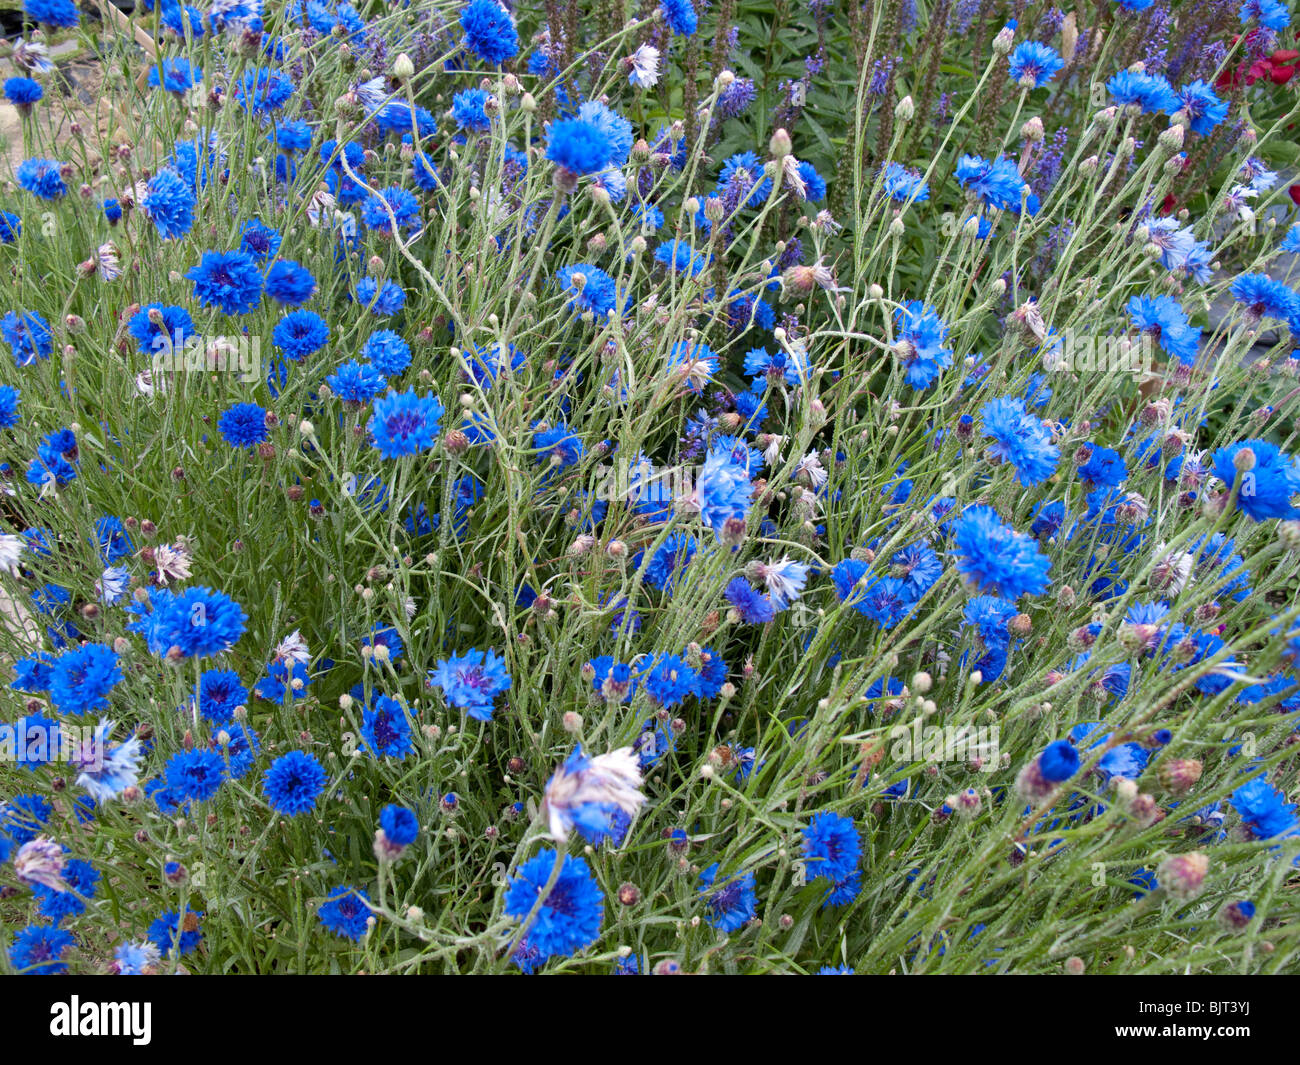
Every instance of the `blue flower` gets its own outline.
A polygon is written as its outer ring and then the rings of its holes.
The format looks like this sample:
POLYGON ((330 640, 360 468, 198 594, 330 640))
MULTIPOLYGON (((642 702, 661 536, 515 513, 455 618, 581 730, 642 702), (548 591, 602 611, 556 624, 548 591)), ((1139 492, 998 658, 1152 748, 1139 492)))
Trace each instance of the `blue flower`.
POLYGON ((322 349, 329 340, 330 332, 327 322, 314 312, 303 310, 297 310, 288 314, 277 323, 272 332, 272 343, 290 359, 299 361, 322 349))
POLYGON ((317 282, 311 272, 297 263, 289 260, 279 260, 272 266, 265 279, 265 293, 279 303, 288 307, 297 307, 309 300, 317 290, 317 282))
POLYGON ((705 524, 711 528, 719 538, 723 537, 727 520, 745 522, 749 512, 753 488, 746 468, 732 462, 729 454, 713 451, 706 457, 697 482, 697 491, 701 517, 705 524))
POLYGON ((289 816, 295 816, 313 810, 326 785, 327 777, 318 760, 311 754, 300 751, 290 751, 274 760, 264 774, 262 788, 268 802, 275 812, 289 816))
POLYGON ((15 242, 21 233, 21 220, 18 215, 5 211, 0 211, 0 244, 10 244, 15 242))
POLYGON ((512 17, 496 0, 472 0, 462 9, 459 21, 466 34, 466 46, 478 57, 486 62, 499 65, 518 54, 518 38, 512 17))
POLYGON ((373 414, 368 427, 376 448, 386 460, 417 454, 432 447, 436 441, 444 408, 436 396, 417 396, 413 389, 402 393, 391 392, 374 402, 373 414))
POLYGON ((385 378, 371 365, 349 361, 338 368, 335 373, 326 378, 326 385, 345 402, 358 405, 365 404, 385 390, 387 386, 385 378))
POLYGON ((190 269, 184 276, 193 282, 195 298, 204 305, 219 307, 227 316, 252 311, 260 304, 263 285, 263 277, 254 258, 244 251, 220 252, 208 251, 203 253, 200 264, 190 269))
POLYGON ((1203 135, 1211 133, 1215 127, 1226 119, 1229 111, 1229 103, 1220 99, 1208 83, 1198 79, 1178 89, 1176 93, 1180 104, 1179 110, 1187 116, 1191 130, 1203 135))
MULTIPOLYGON (((979 196, 985 205, 998 209, 1019 213, 1022 206, 1022 195, 1027 192, 1028 187, 1014 161, 1005 157, 1000 157, 990 162, 974 155, 963 155, 954 173, 959 183, 979 196)), ((1030 192, 1025 203, 1029 215, 1037 214, 1038 198, 1030 192)))
POLYGON ((1043 779, 1055 783, 1059 783, 1069 779, 1078 771, 1080 759, 1077 749, 1067 740, 1058 740, 1050 744, 1038 757, 1038 766, 1043 779))
POLYGON ((900 333, 895 349, 904 371, 904 379, 912 387, 919 390, 928 387, 939 375, 940 371, 952 365, 952 351, 943 347, 949 329, 934 309, 919 301, 910 301, 895 311, 900 333))
POLYGON ((24 0, 23 9, 33 22, 61 28, 73 28, 79 24, 79 12, 73 0, 24 0))
POLYGON ((148 940, 155 946, 162 957, 169 958, 176 954, 182 956, 190 953, 197 949, 202 940, 202 933, 199 929, 199 921, 203 916, 203 912, 186 911, 183 916, 175 910, 167 910, 151 923, 146 933, 148 940))
POLYGON ((395 314, 404 306, 406 299, 405 291, 392 280, 384 280, 381 287, 371 276, 358 281, 356 288, 356 296, 357 302, 367 307, 377 316, 386 317, 395 314))
POLYGON ((47 359, 52 351, 52 333, 49 325, 41 315, 33 311, 9 312, 0 321, 0 335, 10 347, 15 364, 20 367, 29 365, 38 358, 47 359))
POLYGON ((684 240, 673 239, 659 244, 656 248, 654 255, 655 260, 673 272, 696 276, 704 270, 710 260, 706 253, 692 249, 689 243, 684 240))
POLYGON ((267 226, 257 218, 245 223, 241 231, 240 250, 250 255, 259 262, 265 262, 276 255, 282 243, 282 235, 275 229, 267 226))
POLYGON ((179 804, 189 800, 204 801, 216 794, 226 775, 226 768, 223 760, 217 753, 204 749, 179 752, 167 762, 164 771, 166 786, 173 800, 179 804))
POLYGON ((454 94, 451 109, 452 117, 459 127, 467 131, 486 132, 490 127, 490 118, 486 110, 486 105, 491 97, 490 93, 482 89, 465 89, 454 94))
POLYGON ((814 814, 808 826, 802 830, 805 865, 809 876, 813 878, 826 878, 837 883, 849 878, 858 871, 858 863, 861 856, 861 844, 859 832, 851 819, 829 811, 814 814))
POLYGON ((667 23, 674 34, 689 36, 695 34, 698 24, 698 17, 691 0, 661 0, 660 6, 664 13, 667 23))
POLYGON ((108 706, 107 695, 123 678, 117 653, 109 647, 99 644, 89 644, 65 652, 50 666, 49 689, 51 701, 60 713, 77 715, 104 709, 108 706))
POLYGON ((1161 75, 1125 70, 1114 75, 1107 83, 1107 90, 1118 104, 1138 106, 1143 113, 1174 113, 1180 105, 1180 101, 1167 80, 1161 75))
POLYGON ((1217 450, 1214 456, 1214 472, 1226 485, 1233 486, 1237 477, 1235 462, 1238 454, 1247 449, 1254 455, 1254 464, 1241 475, 1241 486, 1238 493, 1237 507, 1256 522, 1272 518, 1292 520, 1300 517, 1300 509, 1291 504, 1291 498, 1300 492, 1300 463, 1284 453, 1272 442, 1251 438, 1217 450))
POLYGON ((1300 833, 1300 826, 1295 817, 1296 805, 1286 803, 1284 794, 1272 787, 1264 776, 1258 776, 1235 790, 1229 797, 1230 802, 1254 837, 1258 839, 1271 839, 1284 836, 1288 837, 1300 833))
POLYGON ((135 612, 143 615, 127 627, 143 636, 150 652, 162 656, 175 647, 182 657, 204 657, 228 650, 243 634, 247 618, 240 606, 226 595, 197 585, 179 592, 164 588, 151 590, 148 610, 141 604, 135 604, 135 612))
POLYGON ((415 814, 409 809, 393 804, 385 805, 380 816, 380 826, 389 842, 404 848, 414 842, 418 835, 419 825, 415 814))
POLYGON ((1280 32, 1289 26, 1289 13, 1284 5, 1278 0, 1245 0, 1238 12, 1242 25, 1248 24, 1252 18, 1257 19, 1260 26, 1265 29, 1280 32))
POLYGON ((295 85, 286 73, 262 67, 245 73, 235 87, 235 97, 244 109, 258 115, 268 115, 282 108, 293 94, 295 85))
POLYGON ((993 400, 982 408, 981 415, 984 433, 995 441, 986 453, 991 461, 1009 463, 1015 468, 1018 479, 1022 485, 1031 486, 1047 479, 1054 472, 1060 456, 1059 449, 1052 444, 1050 431, 1042 421, 1026 412, 1024 401, 1017 397, 1004 397, 993 400))
POLYGON ((653 656, 646 668, 639 675, 638 680, 653 702, 662 707, 670 707, 678 704, 694 693, 698 685, 698 674, 680 656, 671 654, 653 656))
POLYGON ((586 175, 596 173, 607 167, 614 147, 607 133, 599 124, 579 118, 557 120, 549 128, 546 146, 546 158, 575 175, 586 175))
POLYGON ((446 660, 440 660, 429 674, 429 686, 441 689, 449 704, 466 710, 469 715, 477 720, 491 721, 495 696, 511 688, 511 680, 505 668, 505 661, 497 656, 492 649, 485 652, 472 649, 461 655, 456 655, 446 660))
POLYGON ((1163 350, 1177 358, 1186 365, 1194 365, 1200 347, 1201 331, 1199 327, 1190 326, 1186 315, 1176 300, 1165 295, 1131 297, 1126 308, 1134 327, 1140 331, 1152 335, 1163 350))
POLYGON ((1086 461, 1078 467, 1078 473, 1081 480, 1087 485, 1103 487, 1116 487, 1127 478, 1127 470, 1123 459, 1115 450, 1088 444, 1089 451, 1086 461))
POLYGON ((55 160, 45 159, 26 159, 16 169, 16 178, 22 188, 42 199, 52 200, 61 198, 67 194, 67 187, 61 175, 61 164, 55 160))
POLYGON ((1010 77, 1019 84, 1037 88, 1045 86, 1064 65, 1064 60, 1055 50, 1046 45, 1031 41, 1025 41, 1018 45, 1008 57, 1010 77))
POLYGON ((361 210, 362 221, 370 229, 385 236, 393 236, 394 222, 398 228, 408 231, 417 230, 421 226, 419 202, 410 191, 400 186, 390 186, 371 196, 363 204, 361 210))
POLYGON ((929 200, 930 192, 920 173, 894 162, 885 165, 883 173, 884 190, 886 195, 899 202, 923 202, 929 200))
POLYGON ((957 565, 961 575, 981 592, 990 592, 1013 600, 1024 594, 1038 594, 1047 588, 1050 559, 1041 553, 1035 540, 1003 524, 993 509, 983 505, 974 505, 967 508, 953 524, 953 533, 957 551, 957 565))
POLYGON ((249 403, 241 403, 233 406, 224 412, 218 420, 218 428, 225 442, 234 448, 250 448, 268 439, 268 433, 265 422, 267 412, 257 404, 249 403))
POLYGON ((568 305, 578 313, 590 311, 598 321, 602 321, 611 310, 616 310, 619 302, 615 281, 601 269, 591 264, 580 263, 563 268, 557 272, 556 282, 563 291, 573 293, 568 305), (580 287, 574 278, 580 274, 583 280, 580 287))
POLYGON ((200 715, 214 725, 225 725, 233 721, 236 707, 247 704, 248 691, 237 673, 229 670, 210 669, 200 675, 197 690, 197 704, 200 715))
MULTIPOLYGON (((564 855, 559 875, 549 892, 545 895, 527 934, 528 943, 544 956, 569 956, 592 944, 598 938, 604 914, 603 897, 584 859, 564 855)), ((505 913, 521 921, 530 914, 550 879, 557 857, 552 849, 544 849, 522 865, 505 889, 505 913)))
POLYGON ((19 420, 18 408, 21 394, 19 390, 9 385, 0 385, 0 429, 12 428, 18 424, 19 420))
POLYGON ((317 911, 318 920, 328 930, 337 936, 359 942, 365 935, 372 912, 366 904, 370 899, 364 890, 349 886, 338 886, 331 891, 317 911))
POLYGON ((162 88, 171 93, 182 94, 203 80, 202 70, 192 65, 187 58, 175 59, 163 59, 160 64, 152 65, 149 69, 148 80, 149 86, 162 88))
POLYGON ((390 330, 378 330, 367 338, 361 349, 361 357, 367 359, 378 372, 387 377, 399 376, 411 363, 411 347, 399 334, 390 330))
POLYGON ((1247 318, 1255 323, 1266 316, 1284 321, 1296 317, 1300 312, 1300 299, 1286 284, 1259 273, 1250 273, 1237 276, 1229 287, 1232 295, 1245 306, 1247 318))
POLYGON ((375 757, 392 757, 402 761, 413 748, 410 723, 402 704, 397 700, 381 694, 376 697, 372 706, 363 710, 361 734, 366 746, 375 757))
POLYGON ((715 888, 719 863, 714 862, 700 873, 699 880, 702 886, 699 893, 704 897, 707 912, 706 919, 711 926, 727 933, 734 932, 757 916, 757 905, 755 875, 751 872, 745 872, 728 877, 720 887, 715 888))
POLYGON ((745 624, 764 624, 774 619, 777 612, 776 603, 768 596, 753 588, 744 577, 736 577, 729 582, 724 593, 726 599, 736 611, 745 624))
POLYGON ((57 891, 43 884, 34 887, 33 893, 39 903, 38 910, 42 916, 57 923, 65 918, 78 916, 86 911, 85 900, 95 896, 101 874, 88 863, 78 859, 71 859, 64 864, 61 877, 69 890, 57 891))
MULTIPOLYGON (((32 975, 49 975, 67 972, 67 964, 63 959, 76 942, 72 934, 56 926, 27 926, 15 934, 8 953, 10 963, 15 970, 32 975)), ((28 0, 29 14, 31 5, 37 0, 28 0)), ((51 0, 39 0, 43 5, 51 0)))
POLYGON ((4 93, 9 102, 19 108, 29 108, 42 99, 44 93, 40 84, 32 79, 24 77, 12 77, 4 81, 4 93))

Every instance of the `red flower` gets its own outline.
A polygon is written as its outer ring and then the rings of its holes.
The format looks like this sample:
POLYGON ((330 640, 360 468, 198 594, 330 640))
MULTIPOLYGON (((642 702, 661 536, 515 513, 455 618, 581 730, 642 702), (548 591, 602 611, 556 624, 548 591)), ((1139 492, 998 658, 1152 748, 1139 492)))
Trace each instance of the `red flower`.
POLYGON ((1300 184, 1294 184, 1288 187, 1288 192, 1295 205, 1300 206, 1300 184))

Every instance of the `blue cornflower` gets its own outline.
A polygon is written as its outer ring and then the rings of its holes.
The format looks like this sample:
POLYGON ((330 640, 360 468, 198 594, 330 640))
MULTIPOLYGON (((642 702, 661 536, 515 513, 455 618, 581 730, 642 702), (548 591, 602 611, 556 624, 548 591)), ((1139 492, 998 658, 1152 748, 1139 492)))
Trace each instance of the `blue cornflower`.
POLYGON ((403 289, 392 280, 384 280, 381 287, 371 276, 358 281, 356 288, 356 301, 371 310, 376 316, 385 317, 395 314, 405 305, 406 295, 403 289))
POLYGON ((309 300, 317 290, 317 282, 311 272, 296 262, 288 260, 279 260, 271 268, 265 278, 265 293, 278 303, 291 308, 297 307, 309 300))
POLYGON ((953 352, 943 347, 949 329, 934 309, 919 301, 910 301, 896 311, 896 319, 900 327, 900 335, 895 344, 895 351, 904 369, 904 378, 911 387, 919 390, 928 387, 939 375, 940 371, 952 365, 953 352))
POLYGON ((562 469, 577 462, 584 454, 584 447, 580 438, 569 431, 567 426, 562 422, 554 426, 541 428, 545 423, 535 422, 532 442, 533 450, 539 452, 537 460, 557 469, 562 469))
POLYGON ((698 24, 698 17, 691 0, 661 0, 660 5, 668 25, 675 35, 682 35, 689 36, 695 34, 698 24))
POLYGON ((25 190, 42 199, 52 200, 61 198, 67 194, 67 187, 61 175, 61 164, 55 160, 45 159, 27 159, 19 164, 15 173, 18 183, 25 190))
POLYGON ((736 577, 729 582, 724 593, 726 599, 736 611, 745 624, 764 624, 774 619, 777 612, 777 605, 772 598, 753 588, 744 577, 736 577))
POLYGON ((292 817, 309 811, 315 807, 327 781, 327 775, 314 755, 300 751, 290 751, 274 760, 263 776, 263 793, 274 811, 292 817))
POLYGON ((978 595, 969 601, 963 611, 963 624, 973 627, 983 644, 988 647, 1005 647, 1009 645, 1011 637, 1007 627, 1009 622, 1017 615, 1018 611, 1014 603, 1000 597, 989 595, 978 595))
POLYGON ((505 8, 494 0, 472 0, 461 11, 459 22, 466 35, 466 46, 478 57, 486 62, 499 65, 518 54, 518 37, 512 17, 505 8))
POLYGON ((92 541, 99 551, 101 562, 106 566, 132 553, 134 546, 121 520, 113 516, 104 516, 95 522, 95 536, 92 541))
POLYGON ((203 80, 203 72, 197 66, 193 66, 187 58, 163 59, 160 64, 156 64, 150 67, 148 75, 148 84, 153 87, 161 87, 171 93, 182 94, 203 80))
POLYGON ((233 406, 224 412, 218 420, 218 428, 226 443, 235 448, 250 448, 269 439, 265 421, 267 412, 255 403, 241 403, 233 406))
POLYGON ((200 674, 197 691, 197 704, 200 715, 214 725, 224 725, 234 720, 234 712, 237 707, 246 704, 248 692, 237 673, 229 670, 210 669, 200 674))
POLYGON ((1127 478, 1127 470, 1123 458, 1115 450, 1098 446, 1094 444, 1088 444, 1088 458, 1077 469, 1081 481, 1090 486, 1107 487, 1116 487, 1127 478))
POLYGON ((447 702, 466 711, 473 719, 491 721, 494 698, 511 687, 511 679, 506 671, 504 659, 498 657, 493 650, 483 651, 472 649, 467 652, 438 662, 434 670, 430 671, 428 679, 429 686, 441 689, 447 702))
POLYGON ((757 905, 755 875, 751 872, 743 872, 726 878, 721 887, 715 887, 719 865, 716 861, 701 872, 699 878, 701 885, 700 893, 704 897, 707 912, 706 919, 711 926, 725 932, 734 932, 757 916, 757 905))
POLYGON ((421 226, 419 201, 410 191, 400 186, 391 186, 371 196, 362 204, 361 213, 362 221, 367 227, 384 236, 393 236, 395 222, 397 228, 408 231, 418 230, 421 226))
POLYGON ((129 630, 142 634, 151 653, 162 656, 175 647, 183 657, 202 657, 226 651, 242 636, 248 619, 239 605, 223 593, 199 585, 179 591, 163 588, 151 590, 149 600, 151 610, 135 603, 134 610, 142 617, 128 626, 129 630))
POLYGON ((1003 524, 993 509, 983 505, 973 505, 965 510, 953 523, 953 533, 957 551, 957 567, 963 577, 981 592, 990 592, 1013 600, 1024 594, 1038 594, 1047 588, 1050 559, 1041 553, 1035 540, 1003 524))
POLYGON ((487 113, 486 106, 491 97, 490 93, 482 89, 465 89, 454 94, 451 109, 452 117, 459 127, 467 131, 486 132, 490 127, 490 117, 487 113))
MULTIPOLYGON (((9 961, 15 970, 32 975, 49 975, 67 972, 67 963, 63 960, 75 943, 72 933, 56 926, 39 926, 31 925, 24 928, 15 934, 9 949, 9 961)), ((28 12, 36 0, 28 0, 28 12)), ((51 0, 40 0, 42 5, 51 0)))
POLYGON ((359 942, 365 935, 372 912, 366 904, 369 900, 367 893, 361 889, 348 886, 338 886, 332 890, 317 911, 318 919, 325 928, 339 937, 359 942))
POLYGON ((436 396, 417 396, 413 389, 402 393, 391 392, 374 402, 373 414, 368 427, 376 448, 385 460, 417 454, 432 447, 436 441, 444 408, 436 396))
POLYGON ((698 539, 686 533, 672 533, 655 552, 645 570, 645 581, 655 587, 670 593, 673 589, 674 577, 690 563, 698 548, 698 539))
POLYGON ((305 152, 310 149, 313 137, 313 127, 305 120, 282 120, 275 123, 266 138, 282 152, 305 152))
MULTIPOLYGON (((594 943, 598 937, 604 914, 603 898, 584 858, 563 855, 560 874, 543 901, 527 934, 528 944, 545 956, 569 956, 594 943)), ((557 857, 554 850, 544 849, 522 865, 505 889, 505 913, 521 921, 529 915, 550 879, 557 857)))
MULTIPOLYGON (((1019 213, 1022 205, 1022 195, 1028 188, 1015 162, 1003 156, 989 162, 977 156, 963 154, 954 173, 959 183, 979 196, 985 205, 998 209, 1019 213)), ((1036 214, 1038 205, 1037 197, 1030 193, 1026 202, 1028 214, 1036 214)))
POLYGON ((226 775, 226 768, 223 760, 217 753, 204 749, 179 752, 167 762, 164 771, 166 786, 175 802, 182 803, 190 800, 204 801, 216 794, 226 775))
POLYGON ((1107 83, 1107 90, 1118 104, 1138 106, 1143 113, 1173 113, 1180 107, 1180 101, 1167 79, 1160 75, 1126 70, 1114 75, 1107 83))
POLYGON ((24 77, 12 77, 5 80, 4 85, 4 93, 7 100, 12 104, 20 109, 29 108, 43 98, 44 92, 39 83, 32 79, 24 77))
POLYGON ((883 175, 884 189, 886 195, 899 202, 923 202, 929 200, 930 192, 920 173, 895 162, 885 164, 883 175))
POLYGON ((380 816, 380 826, 389 842, 400 847, 408 846, 415 841, 419 832, 419 825, 415 813, 408 809, 394 804, 385 805, 380 816))
POLYGON ((1285 5, 1277 0, 1245 0, 1238 12, 1242 25, 1247 25, 1252 18, 1257 19, 1260 26, 1265 29, 1280 32, 1289 26, 1289 13, 1285 5))
POLYGON ((185 339, 196 334, 196 327, 187 310, 179 306, 168 306, 158 303, 151 303, 143 306, 133 315, 128 324, 128 331, 137 342, 141 351, 150 355, 175 349, 178 354, 184 349, 185 339), (156 323, 150 316, 162 319, 156 323))
POLYGON ((1047 84, 1064 65, 1064 60, 1055 50, 1048 46, 1034 41, 1026 41, 1019 44, 1008 56, 1010 77, 1022 87, 1038 88, 1047 84))
POLYGON ((29 365, 38 358, 48 359, 53 349, 51 328, 41 315, 33 311, 7 312, 0 322, 0 335, 9 346, 16 366, 23 367, 29 365))
POLYGON ((201 304, 218 307, 228 316, 254 310, 260 303, 263 285, 262 274, 252 256, 242 251, 222 252, 208 251, 203 253, 200 264, 191 268, 184 276, 194 282, 194 296, 201 304))
POLYGON ((1211 133, 1213 129, 1228 117, 1229 103, 1220 99, 1208 83, 1198 79, 1180 88, 1176 92, 1180 105, 1179 110, 1187 116, 1191 130, 1202 135, 1211 133))
POLYGON ((684 240, 674 239, 670 241, 661 242, 656 248, 654 255, 655 260, 672 272, 695 276, 702 272, 710 261, 710 257, 704 252, 692 249, 690 243, 684 240))
POLYGON ((69 890, 57 891, 43 884, 35 885, 33 892, 39 904, 38 911, 44 917, 56 923, 68 917, 78 916, 86 911, 85 899, 94 898, 101 874, 87 862, 77 859, 70 859, 64 865, 61 876, 69 890))
POLYGON ((382 694, 377 695, 372 706, 363 710, 361 734, 366 746, 375 757, 391 757, 401 760, 413 749, 411 727, 404 708, 399 701, 382 694))
POLYGON ((52 663, 49 680, 49 689, 51 701, 60 713, 77 715, 107 708, 107 694, 123 679, 117 655, 111 648, 100 644, 88 644, 65 652, 52 663))
POLYGON ((183 914, 168 909, 152 922, 146 932, 147 939, 155 946, 162 957, 170 958, 174 953, 183 956, 196 950, 202 941, 202 933, 199 929, 199 921, 203 916, 203 912, 187 911, 183 914))
POLYGON ((1201 331, 1199 327, 1190 326, 1186 315, 1176 300, 1165 295, 1131 297, 1126 308, 1135 329, 1153 336, 1162 349, 1186 365, 1194 365, 1200 347, 1201 331))
POLYGON ((732 462, 729 454, 712 450, 706 458, 699 476, 696 488, 702 521, 719 537, 723 537, 728 520, 744 522, 748 516, 753 488, 746 468, 732 462))
POLYGON ((1282 836, 1291 836, 1300 832, 1300 826, 1295 817, 1296 805, 1285 803, 1285 796, 1270 785, 1264 776, 1258 776, 1235 790, 1228 799, 1255 839, 1270 839, 1282 836))
POLYGON ((805 867, 810 878, 826 878, 834 882, 841 882, 856 873, 861 853, 861 844, 859 832, 851 819, 828 810, 813 815, 808 826, 802 830, 805 867))
POLYGON ((1230 293, 1245 306, 1247 319, 1255 323, 1266 316, 1284 321, 1300 315, 1300 299, 1286 284, 1259 273, 1240 274, 1231 284, 1230 293))
POLYGON ((1241 451, 1248 450, 1254 457, 1254 464, 1240 475, 1241 483, 1237 499, 1237 507, 1257 522, 1273 518, 1287 520, 1300 519, 1300 509, 1291 504, 1291 498, 1300 492, 1300 463, 1284 453, 1273 443, 1258 439, 1248 439, 1217 450, 1214 456, 1214 474, 1231 487, 1238 477, 1235 463, 1241 451))
POLYGON ((262 67, 245 73, 235 87, 235 97, 246 111, 250 110, 256 115, 268 115, 284 107, 295 90, 293 82, 286 73, 262 67))
POLYGON ((79 12, 73 0, 23 0, 23 8, 32 21, 45 25, 62 28, 73 28, 79 24, 79 12))
POLYGON ((554 121, 549 128, 546 145, 546 158, 575 175, 584 175, 596 173, 606 168, 609 163, 613 148, 609 135, 599 124, 579 118, 554 121))
POLYGON ((297 310, 288 314, 277 323, 272 332, 272 343, 290 359, 299 361, 322 349, 329 340, 330 332, 328 325, 319 315, 311 311, 297 310))
POLYGON ((21 394, 20 390, 8 385, 0 385, 0 429, 12 428, 18 424, 19 420, 18 408, 21 394))
POLYGON ((679 655, 663 654, 653 657, 646 668, 638 675, 639 682, 655 704, 662 707, 670 707, 683 702, 686 697, 693 694, 698 682, 698 674, 679 655))
POLYGON ((1069 779, 1077 772, 1080 760, 1077 749, 1067 740, 1058 740, 1048 745, 1038 757, 1038 767, 1043 779, 1055 783, 1059 783, 1069 779))
POLYGON ((615 281, 606 272, 591 264, 580 263, 563 268, 556 273, 556 284, 567 293, 572 293, 569 304, 578 314, 590 311, 597 320, 603 320, 611 310, 616 310, 619 302, 615 281), (575 279, 580 274, 583 280, 580 285, 575 279))
POLYGON ((389 330, 378 330, 370 335, 362 346, 360 354, 380 373, 386 377, 393 377, 401 374, 411 363, 411 347, 397 332, 389 330))
POLYGON ((282 236, 277 230, 264 224, 258 218, 245 223, 241 232, 240 250, 250 255, 259 262, 264 262, 276 256, 282 242, 282 236))
POLYGON ((991 462, 1009 462, 1015 469, 1018 479, 1022 485, 1031 486, 1046 480, 1055 470, 1060 456, 1059 449, 1052 444, 1051 432, 1043 422, 1026 411, 1023 399, 1016 397, 1000 397, 981 408, 982 431, 994 441, 986 453, 991 462))
POLYGON ((363 405, 387 389, 386 379, 372 365, 349 361, 338 368, 335 373, 326 378, 326 385, 346 403, 363 405))
POLYGON ((0 244, 10 244, 15 242, 21 234, 22 226, 20 217, 10 212, 0 210, 0 244))

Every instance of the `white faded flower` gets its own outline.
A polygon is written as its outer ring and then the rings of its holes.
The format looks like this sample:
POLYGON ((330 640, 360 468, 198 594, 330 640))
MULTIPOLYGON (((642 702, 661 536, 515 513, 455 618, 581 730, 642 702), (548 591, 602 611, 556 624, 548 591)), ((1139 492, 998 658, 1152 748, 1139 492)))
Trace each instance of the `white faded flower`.
POLYGON ((796 478, 803 477, 815 492, 828 482, 829 474, 822 465, 819 455, 816 451, 810 451, 797 464, 794 474, 796 478))
POLYGON ((62 847, 55 841, 45 836, 41 836, 22 845, 13 860, 14 869, 20 883, 39 884, 59 892, 67 891, 67 886, 63 879, 64 859, 62 847))
POLYGON ((19 560, 26 543, 22 537, 11 534, 2 534, 0 538, 0 570, 6 571, 13 576, 20 576, 19 560))
POLYGON ((648 44, 642 44, 633 55, 623 60, 631 71, 628 80, 635 87, 646 89, 652 88, 659 79, 659 67, 660 53, 658 49, 648 44))
POLYGON ((589 843, 595 844, 607 837, 622 836, 626 826, 616 826, 615 819, 620 812, 630 821, 646 798, 640 791, 642 780, 638 759, 630 746, 593 757, 585 756, 579 744, 552 776, 545 789, 543 807, 552 837, 561 843, 575 827, 589 843))
POLYGON ((806 200, 808 191, 807 184, 800 173, 798 159, 792 155, 786 155, 782 162, 782 166, 786 183, 793 189, 800 199, 806 200))
POLYGON ((768 589, 773 603, 780 609, 785 609, 799 597, 806 583, 809 566, 792 560, 788 555, 776 562, 763 565, 759 576, 768 589))
POLYGON ((191 576, 192 554, 184 541, 178 540, 174 545, 161 545, 154 550, 154 559, 156 571, 155 581, 160 586, 165 586, 169 583, 186 579, 191 576))
POLYGON ((306 642, 302 637, 298 629, 278 643, 274 653, 273 660, 290 664, 289 668, 296 664, 306 665, 310 664, 311 658, 306 642))

